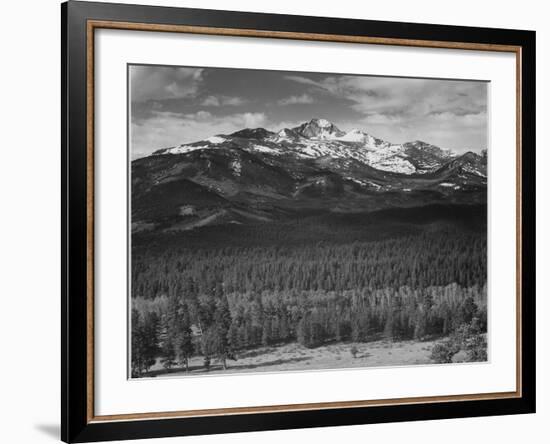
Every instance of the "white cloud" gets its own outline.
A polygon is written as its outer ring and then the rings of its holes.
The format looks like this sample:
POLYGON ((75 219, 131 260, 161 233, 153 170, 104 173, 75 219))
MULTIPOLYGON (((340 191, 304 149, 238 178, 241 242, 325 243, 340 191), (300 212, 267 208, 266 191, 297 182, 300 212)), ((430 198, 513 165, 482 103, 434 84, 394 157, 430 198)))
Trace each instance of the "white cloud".
POLYGON ((285 105, 304 104, 309 104, 314 103, 314 99, 309 95, 307 94, 303 94, 298 96, 293 96, 287 97, 282 99, 277 102, 280 105, 287 106, 285 105))
POLYGON ((144 102, 150 100, 159 100, 192 97, 196 95, 203 80, 202 75, 204 70, 200 68, 158 67, 142 66, 138 65, 130 67, 130 76, 131 98, 132 102, 144 102))
POLYGON ((216 107, 223 106, 238 106, 247 102, 240 97, 220 96, 212 96, 212 95, 205 98, 202 103, 203 106, 212 106, 216 107))
POLYGON ((222 101, 222 104, 232 106, 237 106, 243 104, 247 102, 243 99, 238 97, 224 97, 222 101))
POLYGON ((386 77, 348 76, 339 76, 327 77, 320 81, 316 81, 300 76, 285 76, 286 79, 299 83, 308 85, 343 99, 351 100, 353 109, 366 115, 375 114, 428 116, 434 113, 450 112, 457 115, 472 114, 477 114, 486 110, 486 84, 480 82, 462 81, 451 81, 432 79, 401 79, 386 77))
POLYGON ((220 117, 207 111, 201 110, 195 113, 185 114, 157 111, 153 112, 153 117, 139 122, 131 123, 131 150, 132 158, 137 158, 151 153, 157 149, 174 146, 184 143, 190 143, 201 140, 216 134, 228 134, 247 127, 266 126, 267 120, 264 113, 238 113, 220 117))
MULTIPOLYGON (((364 117, 357 120, 356 124, 373 135, 397 143, 420 139, 447 148, 451 148, 460 151, 465 147, 478 147, 485 148, 487 137, 487 84, 481 82, 428 79, 402 79, 386 77, 351 76, 332 76, 316 81, 300 76, 286 76, 286 79, 308 86, 319 92, 331 95, 336 99, 344 99, 350 101, 350 107, 364 117)), ((352 122, 342 122, 348 124, 352 122)))
POLYGON ((205 98, 202 103, 203 106, 220 106, 220 102, 218 98, 214 96, 209 96, 205 98))
POLYGON ((477 114, 457 115, 450 112, 435 114, 428 119, 422 116, 405 118, 401 117, 394 117, 382 114, 371 114, 357 124, 373 135, 388 141, 396 143, 417 140, 423 140, 446 149, 452 149, 458 152, 463 152, 467 150, 478 150, 487 147, 487 116, 485 112, 477 114))
MULTIPOLYGON (((239 114, 235 116, 240 123, 241 118, 244 123, 244 127, 252 128, 257 127, 264 126, 266 123, 266 117, 264 113, 245 113, 243 114, 239 114)), ((229 116, 230 121, 232 116, 229 116)))
POLYGON ((399 122, 398 118, 378 113, 372 113, 367 116, 364 120, 365 123, 369 125, 377 124, 378 125, 391 125, 395 124, 399 122))

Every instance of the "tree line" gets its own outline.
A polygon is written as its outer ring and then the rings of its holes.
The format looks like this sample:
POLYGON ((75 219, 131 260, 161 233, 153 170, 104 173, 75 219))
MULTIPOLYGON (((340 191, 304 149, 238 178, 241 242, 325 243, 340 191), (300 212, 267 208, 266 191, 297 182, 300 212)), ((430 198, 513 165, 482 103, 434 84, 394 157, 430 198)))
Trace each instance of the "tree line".
POLYGON ((170 248, 159 251, 142 248, 132 253, 132 267, 131 274, 132 296, 153 299, 161 295, 176 296, 183 294, 193 297, 211 292, 216 286, 223 286, 224 294, 245 292, 307 290, 339 291, 367 288, 374 289, 387 287, 397 289, 401 287, 424 288, 431 286, 444 286, 453 282, 465 287, 484 284, 486 280, 486 233, 463 231, 436 232, 374 242, 354 242, 342 245, 319 242, 307 245, 287 245, 252 247, 227 246, 220 248, 170 248))

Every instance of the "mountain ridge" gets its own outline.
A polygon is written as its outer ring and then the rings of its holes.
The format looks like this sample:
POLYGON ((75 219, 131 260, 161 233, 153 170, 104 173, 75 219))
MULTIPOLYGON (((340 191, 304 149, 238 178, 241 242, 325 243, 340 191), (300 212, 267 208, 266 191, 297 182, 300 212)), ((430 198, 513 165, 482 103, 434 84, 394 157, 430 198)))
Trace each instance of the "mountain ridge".
POLYGON ((441 166, 445 161, 457 156, 457 153, 420 140, 398 144, 385 141, 359 129, 353 129, 347 132, 342 131, 333 123, 325 119, 314 118, 294 128, 283 128, 275 133, 262 127, 254 128, 246 128, 227 135, 222 134, 211 136, 206 139, 157 150, 151 155, 184 154, 196 150, 238 146, 251 152, 261 152, 276 155, 292 155, 304 158, 317 158, 327 156, 335 158, 352 158, 380 170, 404 174, 423 174, 434 170, 441 166))
POLYGON ((134 231, 151 230, 186 231, 212 225, 266 223, 302 217, 306 214, 333 214, 369 212, 384 209, 440 204, 478 204, 486 201, 487 185, 487 152, 480 154, 469 152, 459 155, 422 141, 415 141, 404 144, 391 144, 359 130, 344 133, 331 123, 318 118, 298 126, 274 132, 261 128, 246 128, 228 135, 218 134, 197 142, 160 150, 151 155, 131 161, 132 206, 132 227, 134 231))

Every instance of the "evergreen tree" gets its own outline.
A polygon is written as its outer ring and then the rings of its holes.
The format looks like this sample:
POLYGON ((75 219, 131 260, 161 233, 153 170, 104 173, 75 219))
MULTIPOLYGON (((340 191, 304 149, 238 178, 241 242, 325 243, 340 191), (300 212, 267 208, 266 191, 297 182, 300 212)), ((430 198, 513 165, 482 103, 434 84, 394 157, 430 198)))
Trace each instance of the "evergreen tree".
POLYGON ((460 311, 460 324, 464 323, 468 324, 471 323, 477 311, 477 306, 475 303, 473 298, 469 295, 464 301, 461 306, 460 311))
POLYGON ((145 368, 144 363, 145 360, 144 355, 145 355, 144 348, 146 339, 144 337, 144 332, 141 315, 137 309, 133 308, 131 312, 131 326, 132 330, 131 341, 131 359, 132 377, 140 377, 145 368))
POLYGON ((368 313, 363 310, 358 310, 358 312, 352 314, 351 319, 351 337, 352 341, 358 342, 362 342, 367 340, 369 335, 369 320, 368 313))
POLYGON ((159 352, 158 342, 159 328, 159 316, 154 312, 145 313, 143 327, 144 349, 144 366, 145 372, 149 371, 150 367, 154 365, 156 361, 156 357, 159 352))
POLYGON ((241 335, 241 327, 234 318, 229 329, 228 334, 229 348, 234 351, 241 349, 243 346, 243 341, 241 335))
POLYGON ((187 373, 189 370, 189 360, 194 352, 194 348, 190 317, 190 311, 188 305, 183 304, 178 312, 177 321, 177 331, 175 343, 175 347, 178 359, 185 367, 187 373))
POLYGON ((264 315, 263 317, 262 328, 262 337, 261 341, 263 346, 268 346, 271 342, 271 320, 268 316, 264 315))
POLYGON ((132 352, 132 375, 138 377, 148 372, 151 366, 155 364, 156 358, 158 351, 158 316, 153 312, 148 312, 142 315, 135 309, 132 309, 131 317, 132 327, 132 338, 131 342, 132 352))
POLYGON ((168 335, 163 342, 161 350, 162 352, 161 362, 165 369, 170 369, 176 362, 176 358, 175 347, 173 342, 172 335, 168 335))
POLYGON ((306 347, 311 347, 313 343, 312 332, 312 325, 311 318, 310 314, 306 312, 302 317, 299 322, 297 328, 297 339, 300 344, 306 347))
POLYGON ((217 304, 214 316, 214 322, 211 328, 211 350, 216 357, 221 361, 224 370, 227 369, 227 359, 234 359, 234 355, 230 346, 229 335, 228 335, 232 320, 227 300, 224 296, 217 304))

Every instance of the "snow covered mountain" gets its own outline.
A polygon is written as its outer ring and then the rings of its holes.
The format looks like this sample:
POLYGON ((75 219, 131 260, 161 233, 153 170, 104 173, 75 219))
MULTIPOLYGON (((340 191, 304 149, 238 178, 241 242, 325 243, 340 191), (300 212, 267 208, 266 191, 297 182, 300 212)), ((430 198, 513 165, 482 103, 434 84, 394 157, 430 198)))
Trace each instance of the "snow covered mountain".
POLYGON ((294 128, 284 128, 277 132, 259 128, 247 128, 228 135, 219 134, 200 141, 159 150, 149 156, 134 160, 131 167, 132 189, 132 222, 134 231, 157 229, 172 231, 187 230, 210 225, 262 223, 313 214, 351 213, 436 204, 469 204, 486 202, 487 186, 487 155, 470 152, 459 155, 422 141, 394 145, 357 129, 345 132, 324 119, 313 119, 294 128))
POLYGON ((394 144, 377 138, 359 129, 354 129, 348 132, 341 131, 336 125, 324 119, 315 118, 294 128, 284 128, 275 133, 262 128, 244 129, 228 135, 216 135, 204 140, 156 151, 154 155, 165 154, 183 154, 197 150, 218 148, 226 146, 237 146, 252 153, 257 152, 283 156, 293 156, 298 158, 313 159, 327 156, 331 158, 353 159, 379 170, 403 174, 424 174, 435 170, 454 157, 454 153, 421 141, 410 142, 403 144, 394 144))
POLYGON ((306 122, 295 128, 293 128, 294 131, 303 137, 310 139, 327 140, 335 139, 345 135, 345 133, 341 131, 332 123, 324 119, 319 119, 315 118, 307 122, 306 122))

